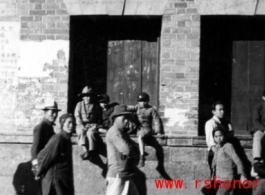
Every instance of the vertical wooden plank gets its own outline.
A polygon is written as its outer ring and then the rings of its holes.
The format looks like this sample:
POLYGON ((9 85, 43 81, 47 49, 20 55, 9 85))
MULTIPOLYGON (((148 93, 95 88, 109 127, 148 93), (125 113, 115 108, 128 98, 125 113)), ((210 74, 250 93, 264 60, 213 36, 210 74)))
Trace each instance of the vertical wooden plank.
POLYGON ((141 92, 141 41, 135 40, 128 40, 124 41, 124 72, 125 70, 124 76, 125 80, 124 85, 124 102, 125 104, 129 104, 131 105, 136 103, 138 94, 141 92))
POLYGON ((158 105, 158 71, 158 62, 159 64, 158 55, 158 42, 152 42, 142 41, 142 90, 143 92, 147 92, 150 96, 150 104, 157 107, 158 105))
POLYGON ((233 54, 232 77, 232 86, 231 109, 231 121, 233 125, 233 127, 236 132, 236 133, 241 130, 245 130, 250 127, 247 120, 248 116, 248 95, 249 97, 248 88, 249 82, 248 77, 249 79, 248 58, 248 43, 246 42, 241 41, 237 41, 233 43, 233 54))
POLYGON ((123 88, 124 82, 124 43, 123 41, 108 41, 108 54, 107 83, 107 92, 109 95, 112 102, 116 101, 114 102, 124 103, 124 92, 123 88))

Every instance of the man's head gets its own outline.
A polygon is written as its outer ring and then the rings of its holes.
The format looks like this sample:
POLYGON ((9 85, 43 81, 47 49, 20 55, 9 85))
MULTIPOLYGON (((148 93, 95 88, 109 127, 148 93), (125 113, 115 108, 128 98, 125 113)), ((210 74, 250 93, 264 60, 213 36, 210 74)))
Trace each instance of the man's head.
POLYGON ((114 107, 114 110, 110 117, 110 118, 113 122, 113 126, 114 125, 120 129, 123 130, 127 129, 126 128, 129 124, 129 117, 131 116, 131 112, 127 111, 127 109, 126 105, 118 105, 114 107))
POLYGON ((86 104, 91 103, 92 101, 93 96, 95 95, 91 88, 86 86, 86 87, 83 88, 82 93, 81 93, 77 96, 81 97, 86 104))
POLYGON ((101 108, 105 109, 109 103, 110 101, 110 99, 108 95, 106 94, 102 94, 98 96, 98 101, 99 103, 101 108))
POLYGON ((137 102, 138 100, 138 104, 140 107, 144 107, 147 106, 150 100, 150 98, 148 94, 144 92, 143 92, 139 94, 138 97, 137 102))
POLYGON ((44 118, 49 121, 49 122, 54 123, 54 122, 56 119, 58 115, 58 112, 61 110, 57 108, 59 107, 58 106, 57 102, 56 102, 52 99, 46 99, 44 108, 42 109, 44 112, 44 118))
POLYGON ((222 102, 221 101, 217 101, 213 103, 212 107, 212 111, 213 115, 217 117, 218 118, 222 119, 224 116, 224 106, 222 102))

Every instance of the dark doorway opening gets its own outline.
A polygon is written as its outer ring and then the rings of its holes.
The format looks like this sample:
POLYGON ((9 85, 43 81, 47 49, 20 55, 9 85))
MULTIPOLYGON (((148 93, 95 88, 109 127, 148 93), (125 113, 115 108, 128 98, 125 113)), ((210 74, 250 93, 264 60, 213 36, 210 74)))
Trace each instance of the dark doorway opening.
MULTIPOLYGON (((159 39, 161 31, 161 26, 162 16, 136 16, 138 17, 124 16, 70 16, 70 52, 68 106, 68 112, 73 112, 76 104, 78 100, 77 96, 85 85, 90 85, 96 93, 109 93, 112 100, 121 103, 131 103, 134 96, 132 92, 144 90, 148 92, 156 91, 154 99, 156 103, 158 102, 158 65, 159 61, 157 57, 159 53, 155 56, 155 62, 145 57, 147 49, 144 45, 148 42, 150 48, 150 43, 159 43, 159 39), (128 66, 130 69, 131 65, 125 63, 131 60, 132 56, 136 56, 135 59, 140 59, 141 63, 134 71, 138 73, 139 71, 143 70, 148 63, 156 67, 154 77, 152 82, 156 82, 155 89, 145 89, 145 82, 142 78, 145 72, 140 72, 137 77, 131 75, 127 80, 123 80, 121 75, 118 82, 127 84, 119 88, 120 91, 109 89, 115 85, 114 81, 115 77, 120 77, 117 73, 121 70, 118 68, 128 66), (124 54, 117 57, 117 55, 109 56, 110 52, 114 53, 121 50, 124 54), (132 82, 140 80, 137 85, 135 91, 132 91, 132 82), (138 50, 142 51, 139 55, 133 54, 138 50), (128 96, 120 97, 120 94, 130 94, 128 96), (111 49, 110 45, 114 46, 111 49), (129 101, 125 100, 132 99, 129 101), (134 79, 133 81, 129 79, 134 79)), ((160 51, 157 44, 155 52, 160 51)), ((123 72, 130 71, 124 68, 123 72)), ((153 72, 149 73, 152 77, 153 72)))
MULTIPOLYGON (((211 108, 212 103, 217 100, 221 100, 225 105, 226 110, 226 115, 231 118, 231 114, 233 106, 232 96, 233 88, 233 68, 235 68, 233 65, 233 43, 237 41, 265 41, 265 16, 201 16, 201 43, 200 66, 199 91, 199 135, 204 135, 204 126, 206 121, 212 117, 211 108)), ((250 134, 248 132, 251 128, 251 124, 247 124, 245 129, 241 129, 241 127, 235 127, 236 134, 250 134)), ((233 117, 232 125, 241 118, 233 117)), ((253 113, 248 113, 250 119, 253 113)), ((257 94, 261 95, 262 90, 257 94)))

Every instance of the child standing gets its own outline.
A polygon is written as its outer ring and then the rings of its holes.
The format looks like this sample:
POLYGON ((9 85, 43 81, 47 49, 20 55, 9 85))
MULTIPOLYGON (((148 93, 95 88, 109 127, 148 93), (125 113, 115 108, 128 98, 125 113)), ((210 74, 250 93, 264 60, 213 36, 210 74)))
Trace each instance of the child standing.
POLYGON ((138 140, 140 152, 140 159, 138 167, 143 167, 145 162, 144 153, 144 138, 145 138, 152 135, 153 131, 152 125, 154 122, 154 132, 158 134, 157 135, 161 136, 160 120, 157 111, 153 106, 149 105, 149 102, 150 98, 148 94, 144 92, 143 92, 138 95, 138 104, 135 106, 127 106, 127 109, 136 113, 138 119, 139 125, 139 130, 137 134, 138 136, 138 140))
POLYGON ((237 167, 237 173, 240 174, 240 180, 242 184, 246 179, 244 169, 241 161, 236 153, 232 144, 231 143, 227 143, 226 140, 225 132, 222 128, 218 127, 213 130, 212 134, 216 145, 212 146, 212 149, 214 153, 214 157, 212 166, 215 173, 216 179, 221 181, 217 189, 217 195, 233 195, 234 187, 232 184, 230 187, 224 187, 225 183, 223 182, 229 180, 232 183, 235 177, 235 173, 233 168, 235 164, 237 167))

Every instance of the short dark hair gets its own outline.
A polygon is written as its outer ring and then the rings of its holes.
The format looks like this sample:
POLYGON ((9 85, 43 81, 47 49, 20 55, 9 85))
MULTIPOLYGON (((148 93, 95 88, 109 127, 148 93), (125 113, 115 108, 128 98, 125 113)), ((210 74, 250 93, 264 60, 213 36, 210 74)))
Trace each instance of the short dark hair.
POLYGON ((215 101, 212 105, 212 110, 215 110, 216 109, 216 105, 224 105, 222 101, 215 101))
POLYGON ((217 131, 221 131, 225 137, 226 133, 225 129, 221 126, 217 125, 218 126, 214 128, 212 132, 212 136, 214 137, 214 136, 217 131))
POLYGON ((265 88, 262 93, 262 97, 263 95, 265 98, 265 88))

